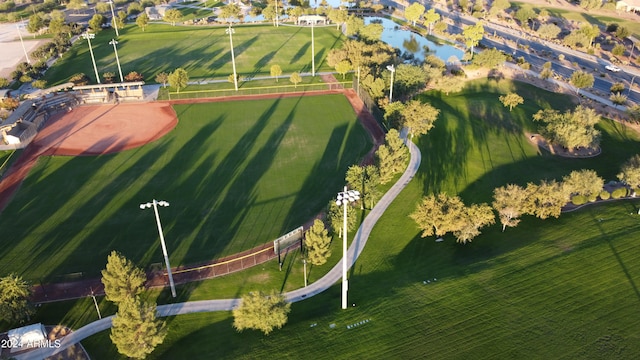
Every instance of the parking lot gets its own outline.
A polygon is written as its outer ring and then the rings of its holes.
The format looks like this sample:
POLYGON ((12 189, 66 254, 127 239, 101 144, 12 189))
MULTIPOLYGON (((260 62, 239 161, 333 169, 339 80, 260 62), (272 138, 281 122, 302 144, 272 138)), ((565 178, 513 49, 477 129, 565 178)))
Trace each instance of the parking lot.
POLYGON ((2 48, 2 56, 0 56, 0 77, 9 78, 10 74, 18 63, 25 61, 24 48, 29 53, 39 46, 45 40, 34 40, 32 35, 27 32, 26 29, 20 29, 23 38, 24 50, 19 39, 19 27, 15 24, 0 24, 0 48, 2 48))

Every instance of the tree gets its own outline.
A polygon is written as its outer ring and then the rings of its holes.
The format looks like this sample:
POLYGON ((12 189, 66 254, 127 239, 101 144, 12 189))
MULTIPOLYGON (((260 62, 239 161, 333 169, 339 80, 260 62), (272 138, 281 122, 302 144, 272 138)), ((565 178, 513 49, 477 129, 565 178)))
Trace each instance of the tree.
POLYGON ((104 286, 104 290, 106 299, 115 303, 120 303, 127 299, 135 297, 143 291, 146 278, 145 272, 135 266, 132 262, 116 251, 112 251, 108 257, 106 267, 102 272, 102 282, 104 286))
POLYGON ((335 69, 338 73, 342 75, 343 81, 345 78, 346 73, 350 71, 352 68, 350 61, 344 60, 342 61, 341 61, 335 65, 335 69))
POLYGON ((594 78, 592 74, 580 70, 573 72, 570 79, 570 83, 576 88, 576 94, 578 95, 580 89, 585 88, 592 87, 594 83, 594 78))
MULTIPOLYGON (((409 64, 401 64, 396 67, 394 78, 394 97, 402 98, 410 96, 424 87, 427 79, 427 72, 423 67, 409 64)), ((390 74, 385 71, 386 76, 390 74)), ((387 81, 385 82, 388 84, 391 82, 387 81)))
POLYGON ((87 6, 85 2, 82 0, 69 0, 66 5, 67 9, 72 10, 76 10, 76 14, 78 9, 79 10, 87 6))
POLYGON ((135 71, 132 71, 123 77, 126 82, 136 82, 143 81, 144 79, 144 77, 139 73, 135 71))
POLYGON ((476 24, 464 27, 462 33, 465 40, 465 45, 470 48, 470 52, 473 58, 474 48, 484 36, 484 27, 482 21, 478 21, 476 24))
POLYGON ((99 13, 104 13, 109 11, 110 9, 109 3, 100 1, 101 2, 97 2, 95 6, 95 10, 99 13))
POLYGON ((551 142, 564 147, 571 151, 579 147, 596 147, 599 145, 600 133, 594 126, 599 122, 600 116, 593 110, 579 105, 573 112, 569 111, 563 114, 551 109, 538 111, 533 117, 533 121, 539 121, 545 123, 544 127, 540 129, 541 134, 551 142))
POLYGON ((434 236, 432 235, 441 236, 449 232, 457 231, 460 227, 460 221, 464 213, 464 205, 461 199, 457 196, 451 197, 444 193, 436 195, 430 195, 423 198, 421 202, 410 216, 417 224, 422 231, 421 237, 434 236))
POLYGON ((377 186, 380 182, 380 178, 378 168, 372 165, 361 166, 359 165, 353 165, 346 171, 345 179, 350 188, 360 192, 362 199, 360 208, 364 209, 365 202, 369 203, 371 208, 373 207, 373 203, 377 200, 377 186))
POLYGON ((563 177, 563 185, 568 193, 574 195, 582 195, 588 198, 593 195, 597 195, 602 191, 604 184, 604 180, 600 177, 597 174, 594 170, 580 170, 578 171, 573 171, 568 175, 563 177))
POLYGON ((35 34, 44 27, 44 19, 38 14, 34 14, 29 17, 29 21, 27 26, 27 30, 31 33, 35 34))
POLYGON ((136 22, 137 26, 141 28, 143 31, 144 32, 149 22, 149 18, 145 11, 136 18, 136 22))
POLYGON ((580 6, 586 10, 592 10, 601 7, 602 3, 602 1, 600 0, 580 0, 579 2, 580 6))
POLYGON ((398 101, 387 104, 384 108, 384 119, 388 128, 400 128, 402 125, 402 115, 401 113, 404 108, 404 103, 400 102, 401 101, 398 101))
POLYGON ((226 5, 222 6, 220 11, 219 18, 225 19, 224 20, 228 23, 229 23, 233 21, 233 19, 240 19, 241 14, 241 10, 239 6, 234 3, 233 3, 226 5))
POLYGON ((433 128, 435 120, 436 120, 441 110, 435 108, 429 104, 423 103, 417 100, 410 100, 405 106, 401 113, 404 120, 404 126, 408 127, 412 139, 414 135, 423 135, 433 128))
POLYGON ((329 235, 324 223, 320 220, 316 219, 310 229, 305 233, 304 244, 306 251, 306 259, 308 259, 311 264, 319 266, 325 264, 331 255, 330 244, 331 246, 331 238, 329 235))
POLYGON ((328 18, 333 22, 336 24, 336 29, 339 29, 341 25, 345 23, 348 19, 348 12, 346 8, 333 8, 329 11, 328 16, 328 18))
POLYGON ((462 212, 460 222, 458 229, 454 230, 453 233, 459 243, 465 244, 480 234, 480 229, 484 227, 495 223, 495 216, 490 205, 484 204, 474 204, 466 208, 462 212))
POLYGON ((272 332, 274 328, 280 329, 286 324, 291 304, 286 302, 284 296, 273 291, 268 294, 259 291, 247 294, 242 296, 241 304, 237 308, 233 310, 234 321, 232 326, 238 331, 242 331, 246 329, 251 329, 260 330, 266 335, 272 332))
POLYGON ((156 305, 142 302, 136 295, 135 297, 125 297, 122 302, 118 304, 118 310, 116 314, 113 318, 110 337, 113 343, 117 347, 118 352, 130 358, 139 359, 143 359, 154 350, 156 346, 162 343, 167 333, 166 323, 156 319, 156 305))
POLYGON ((539 27, 537 31, 540 37, 548 40, 555 39, 557 38, 561 31, 560 27, 554 24, 544 24, 539 27))
POLYGON ((111 24, 119 29, 123 29, 124 28, 127 16, 127 15, 128 14, 121 10, 122 11, 118 11, 117 15, 114 20, 113 18, 113 24, 111 24))
POLYGON ((630 31, 625 27, 623 26, 619 26, 615 32, 616 37, 622 40, 626 38, 630 35, 630 31))
POLYGON ((11 274, 4 277, 0 278, 0 320, 3 320, 9 323, 21 323, 29 319, 30 316, 34 314, 34 309, 28 300, 31 293, 30 290, 30 284, 25 281, 20 277, 14 274, 11 274))
POLYGON ((478 54, 473 57, 473 64, 478 66, 487 68, 492 69, 500 67, 505 62, 507 58, 505 54, 499 50, 495 49, 487 49, 478 54))
POLYGON ((91 30, 96 33, 102 30, 102 25, 105 21, 104 17, 100 14, 95 14, 89 21, 88 23, 91 30))
POLYGON ((538 185, 531 183, 527 184, 526 190, 527 194, 527 198, 523 205, 526 213, 533 215, 541 219, 552 217, 556 218, 560 216, 562 207, 569 201, 569 196, 562 184, 555 181, 556 180, 548 181, 544 180, 538 185))
POLYGON ((345 35, 349 36, 353 36, 359 33, 360 31, 364 26, 364 21, 363 19, 352 14, 348 18, 346 22, 346 30, 345 35))
POLYGON ((464 86, 464 82, 460 79, 456 77, 452 76, 443 76, 440 80, 434 83, 434 88, 445 93, 445 95, 449 95, 450 92, 457 92, 461 91, 464 86))
POLYGON ((276 79, 276 82, 278 82, 278 77, 282 74, 282 70, 280 66, 276 64, 274 65, 272 65, 270 69, 270 75, 276 79))
MULTIPOLYGON (((329 227, 333 234, 338 234, 338 237, 342 237, 344 211, 342 206, 338 206, 335 201, 331 200, 327 207, 327 219, 329 223, 329 227)), ((351 231, 355 227, 357 219, 356 214, 352 206, 347 206, 347 231, 351 231)))
MULTIPOLYGON (((163 17, 164 21, 168 22, 172 24, 172 26, 175 26, 178 21, 182 18, 182 13, 177 9, 167 9, 163 17)), ((221 17, 223 17, 221 12, 221 17)), ((224 6, 223 9, 225 8, 224 6)))
POLYGON ((622 44, 617 44, 612 48, 611 52, 614 56, 618 56, 618 57, 623 55, 626 49, 626 47, 622 44))
POLYGON ((505 107, 509 107, 511 113, 513 107, 517 106, 524 103, 524 99, 519 95, 515 93, 509 93, 507 94, 499 97, 499 99, 505 107))
POLYGON ((507 0, 494 0, 489 11, 490 15, 494 16, 497 15, 507 9, 511 7, 511 3, 507 0))
POLYGON ((169 79, 169 74, 166 73, 166 72, 162 72, 156 75, 155 81, 162 84, 163 88, 165 88, 169 79))
POLYGON ((428 26, 429 31, 429 35, 433 34, 432 33, 433 24, 438 21, 440 20, 440 14, 436 13, 434 8, 432 8, 425 13, 424 18, 424 25, 428 26))
POLYGON ((530 4, 526 4, 524 5, 523 5, 515 12, 514 17, 516 19, 520 22, 520 26, 524 28, 529 28, 528 20, 535 18, 537 15, 535 11, 533 9, 530 4))
POLYGON ((294 84, 294 88, 297 88, 297 84, 301 82, 303 80, 298 72, 293 72, 295 73, 292 73, 289 80, 290 80, 290 82, 294 84))
POLYGON ((425 12, 425 8, 422 4, 415 2, 417 3, 413 3, 407 7, 406 8, 404 12, 404 16, 407 20, 412 22, 413 26, 417 25, 416 24, 416 23, 425 12))
POLYGON ((578 32, 584 35, 588 40, 588 47, 591 47, 593 42, 594 38, 600 34, 600 30, 597 25, 592 25, 588 23, 584 23, 580 28, 578 32))
POLYGON ((624 182, 629 185, 633 189, 640 188, 640 154, 636 154, 624 163, 621 168, 621 172, 616 176, 620 181, 624 182))
POLYGON ((518 225, 520 221, 520 217, 524 212, 524 204, 527 197, 527 193, 525 189, 515 184, 508 184, 507 186, 494 189, 494 200, 492 204, 493 208, 498 212, 500 221, 502 225, 503 233, 506 227, 514 227, 518 225))
POLYGON ((168 80, 170 86, 176 88, 178 93, 179 93, 180 89, 186 87, 189 79, 187 71, 181 68, 177 68, 176 70, 169 75, 168 80))
POLYGON ((375 42, 380 40, 382 33, 384 29, 383 25, 378 23, 370 23, 360 29, 359 34, 360 38, 366 41, 371 42, 375 42))

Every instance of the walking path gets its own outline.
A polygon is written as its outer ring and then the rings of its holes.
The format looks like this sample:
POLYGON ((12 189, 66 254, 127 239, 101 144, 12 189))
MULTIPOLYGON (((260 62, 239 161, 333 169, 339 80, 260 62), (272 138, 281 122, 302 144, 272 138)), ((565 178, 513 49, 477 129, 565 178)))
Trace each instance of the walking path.
MULTIPOLYGON (((407 140, 406 131, 403 131, 403 136, 411 154, 409 165, 401 177, 381 199, 367 216, 361 225, 348 249, 347 260, 348 268, 352 267, 362 251, 374 226, 391 203, 413 178, 421 164, 421 155, 417 145, 407 140)), ((111 327, 113 315, 86 325, 63 338, 59 348, 48 348, 40 349, 15 356, 16 360, 35 360, 58 354, 68 347, 79 342, 88 337, 111 327)), ((162 317, 201 312, 224 311, 232 311, 239 303, 241 299, 206 300, 162 305, 157 308, 158 316, 162 317)), ((335 284, 342 277, 342 262, 339 262, 323 277, 311 285, 283 294, 288 302, 297 302, 319 294, 335 284)))

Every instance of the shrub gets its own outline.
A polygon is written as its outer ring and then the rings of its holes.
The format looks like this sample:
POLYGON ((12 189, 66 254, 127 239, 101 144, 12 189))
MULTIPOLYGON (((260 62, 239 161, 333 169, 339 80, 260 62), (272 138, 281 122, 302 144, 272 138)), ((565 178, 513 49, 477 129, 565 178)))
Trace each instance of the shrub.
POLYGON ((587 198, 583 195, 575 195, 571 198, 571 202, 575 205, 582 205, 586 203, 587 202, 587 198))
POLYGON ((591 194, 590 196, 589 194, 588 200, 589 202, 593 202, 597 201, 598 197, 598 194, 591 194))
POLYGON ((40 79, 32 82, 32 86, 35 88, 39 89, 43 89, 47 87, 47 81, 45 80, 40 79))
POLYGON ((134 82, 143 81, 143 76, 135 71, 132 71, 125 76, 124 79, 127 82, 134 82))
POLYGON ((79 73, 72 75, 68 81, 74 83, 74 85, 86 85, 89 83, 89 79, 87 75, 83 73, 79 73))
POLYGON ((610 197, 610 193, 606 190, 602 190, 599 195, 602 200, 608 200, 610 197))
POLYGON ((613 199, 617 199, 621 198, 626 197, 628 193, 628 189, 625 187, 620 187, 622 188, 618 188, 612 191, 611 196, 613 199))

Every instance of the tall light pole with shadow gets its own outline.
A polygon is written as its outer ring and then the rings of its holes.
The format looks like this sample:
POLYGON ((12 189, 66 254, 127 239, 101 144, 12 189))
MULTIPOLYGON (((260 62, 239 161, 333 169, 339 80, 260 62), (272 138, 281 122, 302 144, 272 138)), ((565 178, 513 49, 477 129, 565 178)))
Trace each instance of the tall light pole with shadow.
POLYGON ((228 29, 226 29, 226 33, 229 34, 232 60, 233 72, 234 81, 235 91, 238 91, 237 77, 235 61, 234 50, 232 36, 233 32, 234 34, 234 30, 231 26, 230 22, 229 25, 228 29))
POLYGON ((113 39, 108 43, 112 45, 113 45, 114 50, 117 64, 120 78, 121 83, 124 83, 123 76, 120 64, 117 50, 116 46, 118 43, 119 42, 114 39, 113 39))
POLYGON ((342 309, 347 309, 347 294, 348 290, 347 269, 347 207, 349 203, 357 201, 360 197, 360 193, 355 190, 348 190, 346 185, 343 191, 338 193, 337 196, 336 203, 338 206, 343 205, 343 259, 342 294, 342 309))
POLYGON ((97 69, 97 68, 94 55, 92 50, 91 39, 95 39, 95 34, 93 33, 86 32, 82 34, 83 39, 87 39, 91 56, 93 67, 97 82, 99 84, 101 83, 97 69))
POLYGON ((158 211, 157 206, 169 207, 169 203, 166 201, 158 201, 153 198, 153 201, 148 203, 140 204, 140 208, 144 210, 145 209, 153 207, 154 211, 161 243, 163 253, 170 285, 172 297, 176 298, 176 293, 175 286, 172 274, 166 247, 162 229, 158 211))
POLYGON ((388 65, 387 68, 391 73, 390 85, 389 98, 389 102, 390 104, 393 100, 392 96, 393 94, 394 72, 395 74, 396 69, 395 69, 394 65, 388 65))

